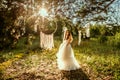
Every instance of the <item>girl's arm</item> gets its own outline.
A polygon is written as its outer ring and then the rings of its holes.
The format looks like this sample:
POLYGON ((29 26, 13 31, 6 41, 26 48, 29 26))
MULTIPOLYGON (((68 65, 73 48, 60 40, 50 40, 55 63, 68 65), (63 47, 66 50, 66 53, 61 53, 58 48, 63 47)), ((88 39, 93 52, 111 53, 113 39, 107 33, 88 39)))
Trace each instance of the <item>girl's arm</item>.
POLYGON ((70 37, 70 43, 72 43, 73 39, 72 34, 70 37))

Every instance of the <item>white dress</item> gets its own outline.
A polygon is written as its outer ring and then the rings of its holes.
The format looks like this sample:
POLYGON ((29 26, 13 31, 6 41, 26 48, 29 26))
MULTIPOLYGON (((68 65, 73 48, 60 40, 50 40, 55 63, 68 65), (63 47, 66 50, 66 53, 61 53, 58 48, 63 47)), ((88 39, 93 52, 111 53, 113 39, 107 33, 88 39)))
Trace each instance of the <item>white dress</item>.
POLYGON ((68 41, 66 40, 65 39, 61 45, 60 44, 59 50, 57 54, 57 60, 58 68, 61 70, 66 70, 70 71, 71 70, 75 70, 80 68, 80 66, 76 59, 75 59, 73 50, 70 44, 68 45, 67 46, 68 41))

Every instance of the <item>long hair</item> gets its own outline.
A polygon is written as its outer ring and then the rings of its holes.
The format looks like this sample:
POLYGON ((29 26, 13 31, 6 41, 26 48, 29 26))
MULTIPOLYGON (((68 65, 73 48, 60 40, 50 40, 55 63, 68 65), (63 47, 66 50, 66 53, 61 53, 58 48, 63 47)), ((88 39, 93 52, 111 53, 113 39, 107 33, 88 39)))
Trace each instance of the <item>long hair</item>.
POLYGON ((67 40, 68 40, 71 35, 71 32, 68 30, 66 30, 64 39, 67 40), (68 33, 68 34, 67 35, 67 33, 68 33))

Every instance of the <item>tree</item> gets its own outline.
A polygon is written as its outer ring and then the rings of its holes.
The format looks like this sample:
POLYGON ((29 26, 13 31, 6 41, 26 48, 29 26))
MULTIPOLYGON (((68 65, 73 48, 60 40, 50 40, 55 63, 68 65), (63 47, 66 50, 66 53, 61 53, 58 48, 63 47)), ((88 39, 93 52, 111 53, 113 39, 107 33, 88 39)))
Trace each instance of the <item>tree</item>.
POLYGON ((23 25, 24 27, 24 22, 22 18, 23 17, 20 17, 23 13, 22 14, 23 8, 20 3, 22 2, 18 1, 17 2, 13 0, 8 0, 10 1, 5 0, 1 0, 0 3, 0 28, 1 26, 0 33, 0 49, 2 49, 10 47, 14 47, 20 37, 24 34, 24 30, 23 25))
MULTIPOLYGON (((67 19, 63 21, 61 21, 64 26, 64 23, 72 29, 70 30, 74 30, 73 33, 77 29, 73 23, 73 19, 76 19, 76 22, 80 22, 81 25, 83 25, 87 23, 88 21, 93 20, 93 19, 97 21, 100 20, 105 20, 104 16, 101 16, 101 13, 107 13, 109 6, 116 0, 30 0, 26 1, 22 0, 8 0, 10 1, 5 0, 1 0, 0 3, 0 21, 1 31, 0 35, 2 35, 2 37, 0 39, 0 48, 7 47, 12 45, 16 43, 17 41, 23 34, 26 29, 24 28, 28 26, 34 28, 35 24, 37 24, 36 21, 37 19, 40 23, 42 19, 39 15, 39 10, 43 5, 44 4, 48 11, 49 16, 46 18, 49 19, 48 24, 49 22, 51 18, 55 20, 56 23, 59 18, 57 17, 64 18, 59 20, 67 19), (93 15, 95 15, 100 15, 97 17, 93 15), (3 36, 4 35, 6 36, 3 36)), ((50 31, 47 24, 47 28, 45 29, 40 30, 45 33, 51 31, 51 29, 50 31)), ((42 23, 38 24, 39 28, 40 28, 42 23)), ((53 33, 55 29, 56 31, 56 28, 54 28, 53 33)))
MULTIPOLYGON (((54 12, 57 16, 58 15, 66 17, 72 21, 73 18, 77 18, 81 20, 90 20, 92 16, 93 17, 96 13, 97 15, 103 13, 107 13, 109 6, 116 0, 99 0, 101 1, 97 0, 55 0, 57 1, 53 0, 52 1, 50 0, 46 0, 50 3, 51 3, 50 5, 54 7, 50 7, 50 10, 54 10, 54 12)), ((103 18, 99 18, 97 20, 101 19, 103 18)), ((98 17, 100 17, 99 15, 98 17)))

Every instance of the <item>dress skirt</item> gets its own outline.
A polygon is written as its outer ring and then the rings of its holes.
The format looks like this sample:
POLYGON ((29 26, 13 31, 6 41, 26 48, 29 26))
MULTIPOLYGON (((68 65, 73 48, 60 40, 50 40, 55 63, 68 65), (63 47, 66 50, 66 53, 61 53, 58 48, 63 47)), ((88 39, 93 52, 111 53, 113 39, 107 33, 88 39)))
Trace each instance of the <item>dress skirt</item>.
POLYGON ((63 41, 64 42, 60 45, 57 55, 57 60, 58 68, 61 70, 67 70, 67 71, 79 69, 80 67, 80 66, 75 57, 74 54, 73 50, 70 44, 68 46, 67 44, 67 40, 63 41))

